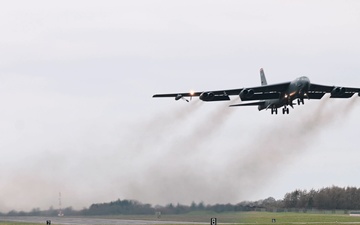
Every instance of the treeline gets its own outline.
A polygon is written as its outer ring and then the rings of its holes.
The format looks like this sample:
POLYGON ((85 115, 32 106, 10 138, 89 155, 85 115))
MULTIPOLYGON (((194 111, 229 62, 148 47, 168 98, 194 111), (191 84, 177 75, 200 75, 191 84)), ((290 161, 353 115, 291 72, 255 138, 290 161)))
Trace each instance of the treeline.
MULTIPOLYGON (((89 208, 85 208, 81 210, 75 210, 69 207, 62 209, 62 213, 67 216, 84 216, 107 215, 151 215, 174 214, 182 214, 197 211, 211 211, 221 213, 219 212, 242 211, 252 211, 263 208, 263 207, 277 201, 273 198, 267 198, 269 199, 253 202, 242 202, 236 205, 230 204, 224 204, 206 205, 202 202, 198 203, 192 202, 191 205, 173 204, 169 204, 165 206, 152 206, 149 204, 143 204, 137 201, 131 200, 119 200, 106 203, 92 204, 89 208)), ((20 212, 13 210, 7 213, 0 213, 0 216, 58 216, 59 210, 50 207, 48 210, 40 210, 39 208, 35 208, 29 212, 20 211, 20 212)))
POLYGON ((84 209, 81 211, 82 215, 114 215, 119 214, 126 215, 137 214, 135 215, 142 214, 144 215, 149 214, 154 214, 155 210, 150 204, 143 204, 137 201, 129 200, 119 200, 109 203, 93 204, 87 209, 84 209))
MULTIPOLYGON (((287 211, 304 212, 308 210, 345 210, 360 210, 360 189, 353 187, 342 188, 335 186, 314 190, 296 190, 286 194, 282 200, 276 200, 271 197, 263 200, 255 201, 246 201, 235 204, 222 204, 206 205, 202 202, 198 203, 192 202, 191 205, 173 204, 169 204, 165 206, 153 206, 149 204, 145 204, 132 200, 119 200, 107 203, 92 204, 89 208, 85 208, 81 210, 75 210, 69 207, 62 210, 63 214, 67 216, 81 216, 104 215, 144 215, 179 214, 188 213, 194 211, 228 212, 247 211, 272 211, 283 212, 287 211)), ((51 207, 47 210, 42 210, 36 208, 29 212, 17 211, 11 211, 7 213, 0 213, 0 215, 6 216, 58 216, 58 210, 51 207)))
POLYGON ((332 187, 323 188, 317 191, 313 190, 308 191, 304 190, 296 190, 290 193, 286 194, 283 200, 283 208, 311 209, 336 210, 360 210, 360 189, 353 187, 342 188, 334 186, 332 187))

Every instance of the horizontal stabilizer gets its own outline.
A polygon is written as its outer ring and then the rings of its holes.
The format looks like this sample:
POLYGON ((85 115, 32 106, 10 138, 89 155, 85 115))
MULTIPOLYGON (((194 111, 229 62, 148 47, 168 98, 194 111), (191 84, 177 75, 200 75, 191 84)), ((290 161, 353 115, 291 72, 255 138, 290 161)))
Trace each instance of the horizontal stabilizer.
POLYGON ((242 106, 255 106, 262 105, 266 102, 264 101, 257 101, 259 102, 244 103, 239 104, 229 105, 229 107, 242 106))

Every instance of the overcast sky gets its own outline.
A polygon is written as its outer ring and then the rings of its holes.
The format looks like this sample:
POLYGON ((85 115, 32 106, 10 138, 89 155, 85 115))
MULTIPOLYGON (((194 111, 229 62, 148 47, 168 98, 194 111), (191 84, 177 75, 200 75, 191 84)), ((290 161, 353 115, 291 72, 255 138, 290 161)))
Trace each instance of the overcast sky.
MULTIPOLYGON (((212 90, 260 85, 259 69, 264 68, 269 83, 289 81, 303 75, 308 76, 312 82, 321 84, 360 87, 360 13, 360 3, 356 1, 253 1, 80 1, 8 1, 0 6, 0 149, 1 153, 0 174, 0 211, 41 209, 58 208, 58 192, 62 192, 62 207, 72 206, 77 209, 118 199, 133 199, 152 204, 204 202, 209 203, 236 203, 241 201, 263 199, 271 196, 281 200, 286 193, 298 189, 316 189, 333 185, 360 187, 360 182, 356 175, 360 173, 358 138, 360 121, 360 99, 329 99, 306 101, 304 106, 297 106, 287 115, 272 116, 269 111, 258 112, 257 107, 228 108, 229 102, 205 103, 195 99, 188 103, 171 99, 153 99, 151 95, 158 93, 212 90)), ((233 97, 232 102, 240 102, 239 97, 233 97)))

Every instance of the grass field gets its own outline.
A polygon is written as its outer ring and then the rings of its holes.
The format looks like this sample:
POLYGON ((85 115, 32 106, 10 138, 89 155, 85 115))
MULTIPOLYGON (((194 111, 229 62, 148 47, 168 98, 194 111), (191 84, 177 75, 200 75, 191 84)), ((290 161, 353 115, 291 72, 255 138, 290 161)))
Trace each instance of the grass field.
MULTIPOLYGON (((266 224, 272 224, 272 219, 276 219, 276 224, 313 223, 330 223, 328 224, 337 223, 339 224, 344 223, 349 223, 360 224, 360 217, 354 217, 347 214, 319 213, 295 213, 285 212, 281 213, 259 212, 239 212, 223 213, 201 212, 191 212, 193 213, 174 215, 162 215, 159 221, 177 221, 200 222, 210 222, 210 218, 216 217, 219 223, 231 223, 266 224)), ((153 220, 156 218, 153 216, 127 216, 115 216, 107 217, 105 218, 122 219, 134 219, 149 220, 153 220)))
MULTIPOLYGON (((0 221, 0 225, 39 225, 41 224, 32 223, 28 223, 18 222, 4 222, 0 221)), ((41 225, 44 225, 42 223, 41 225)))
MULTIPOLYGON (((210 223, 210 218, 217 217, 218 223, 245 224, 254 224, 259 225, 272 224, 274 225, 279 224, 283 225, 290 224, 320 224, 324 225, 329 224, 360 224, 360 217, 353 217, 346 214, 335 214, 295 213, 286 212, 282 213, 256 212, 242 212, 222 213, 200 212, 192 212, 192 213, 177 215, 162 215, 159 221, 183 221, 197 223, 210 223), (276 223, 272 223, 272 219, 276 219, 276 223)), ((100 217, 105 219, 123 219, 146 220, 156 220, 155 216, 142 216, 119 215, 115 216, 100 217)), ((0 225, 38 225, 40 224, 28 223, 6 222, 0 222, 0 225)), ((99 218, 98 216, 93 218, 99 218)))

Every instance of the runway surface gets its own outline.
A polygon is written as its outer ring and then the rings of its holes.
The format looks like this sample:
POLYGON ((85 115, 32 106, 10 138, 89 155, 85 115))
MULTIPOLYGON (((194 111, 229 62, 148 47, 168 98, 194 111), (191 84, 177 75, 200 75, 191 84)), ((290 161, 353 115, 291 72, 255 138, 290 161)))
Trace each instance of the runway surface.
MULTIPOLYGON (((194 224, 194 222, 186 222, 172 221, 140 220, 133 220, 111 219, 88 218, 68 217, 29 217, 31 216, 23 217, 10 217, 6 216, 4 217, 0 217, 0 221, 15 222, 39 223, 46 224, 46 220, 51 220, 51 224, 58 224, 81 225, 118 225, 116 224, 125 225, 143 225, 164 224, 194 224)), ((200 222, 195 224, 201 224, 200 222)))

